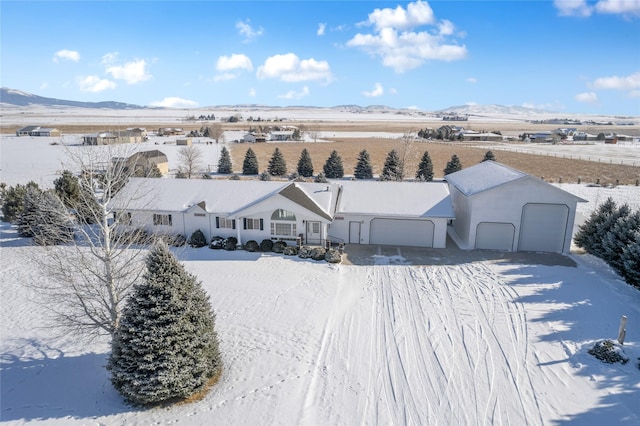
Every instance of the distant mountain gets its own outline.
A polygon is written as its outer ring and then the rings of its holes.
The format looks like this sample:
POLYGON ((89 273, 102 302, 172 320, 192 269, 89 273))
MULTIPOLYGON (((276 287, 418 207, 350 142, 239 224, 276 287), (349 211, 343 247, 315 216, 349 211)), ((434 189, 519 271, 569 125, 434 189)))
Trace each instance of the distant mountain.
POLYGON ((84 108, 113 109, 142 109, 147 108, 141 106, 119 102, 112 101, 96 102, 85 102, 65 100, 43 97, 13 89, 2 87, 0 90, 0 103, 16 106, 28 106, 32 105, 49 106, 66 106, 84 108))
POLYGON ((461 114, 472 115, 522 115, 543 114, 547 114, 553 111, 517 106, 489 105, 464 105, 460 106, 454 106, 434 112, 439 113, 461 114))

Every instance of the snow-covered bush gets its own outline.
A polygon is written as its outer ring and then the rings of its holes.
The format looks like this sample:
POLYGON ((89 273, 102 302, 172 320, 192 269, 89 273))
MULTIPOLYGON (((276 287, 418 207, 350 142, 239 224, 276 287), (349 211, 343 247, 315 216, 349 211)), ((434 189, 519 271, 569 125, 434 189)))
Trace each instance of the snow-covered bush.
POLYGON ((635 233, 635 242, 631 243, 625 248, 621 257, 621 262, 623 266, 622 275, 628 283, 640 289, 640 231, 635 233))
POLYGON ((215 326, 215 316, 208 296, 195 276, 186 271, 164 243, 156 243, 145 261, 147 269, 142 281, 134 286, 132 294, 128 297, 119 326, 115 334, 107 367, 111 374, 111 383, 128 400, 135 404, 148 405, 178 401, 204 390, 218 377, 222 367, 222 363, 215 326))
POLYGON ((285 246, 282 251, 284 255, 292 256, 296 256, 298 253, 298 248, 295 246, 285 246))
POLYGON ((271 252, 273 248, 273 241, 269 239, 264 239, 260 244, 260 250, 263 252, 271 252))
POLYGON ((302 246, 299 250, 298 253, 298 257, 305 259, 307 258, 311 258, 311 254, 312 250, 310 247, 306 246, 302 246))
POLYGON ((244 250, 251 252, 255 252, 259 250, 260 248, 259 244, 254 240, 249 240, 243 245, 244 250))
POLYGON ((324 258, 327 262, 332 263, 340 263, 342 259, 341 260, 341 255, 339 251, 334 249, 331 249, 326 251, 324 258))
POLYGON ((123 231, 118 240, 120 243, 126 245, 131 244, 146 245, 151 242, 152 238, 144 228, 137 228, 135 229, 130 229, 123 231))
POLYGON ((195 231, 194 231, 191 236, 189 240, 189 245, 196 248, 204 247, 207 243, 206 238, 203 232, 199 229, 195 231))
POLYGON ((223 249, 228 251, 232 251, 236 250, 238 241, 236 237, 229 237, 227 238, 226 238, 223 244, 223 249))
POLYGON ((611 340, 608 339, 598 342, 587 352, 602 361, 609 364, 616 363, 626 364, 629 360, 626 356, 625 358, 623 350, 611 340))
POLYGON ((220 236, 213 236, 211 240, 209 246, 209 248, 214 249, 222 249, 225 241, 225 238, 224 238, 220 236))
POLYGON ((185 237, 181 234, 171 234, 173 235, 164 234, 157 237, 162 241, 165 242, 167 245, 175 247, 181 247, 185 245, 186 245, 187 241, 185 237))
POLYGON ((319 261, 325 259, 326 250, 324 248, 320 247, 315 247, 311 250, 310 257, 314 260, 319 261))
POLYGON ((273 244, 272 251, 276 253, 283 253, 285 247, 287 247, 287 243, 284 241, 281 240, 277 241, 273 244))

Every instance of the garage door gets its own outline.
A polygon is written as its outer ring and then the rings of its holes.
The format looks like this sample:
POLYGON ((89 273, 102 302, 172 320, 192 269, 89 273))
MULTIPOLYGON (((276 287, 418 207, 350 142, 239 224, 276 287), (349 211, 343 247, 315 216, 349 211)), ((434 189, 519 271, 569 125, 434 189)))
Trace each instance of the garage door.
POLYGON ((370 244, 397 245, 427 247, 433 247, 434 233, 434 226, 433 222, 426 220, 411 220, 389 219, 376 218, 371 221, 370 228, 370 244))
POLYGON ((515 226, 509 223, 481 222, 477 225, 476 232, 476 249, 484 249, 508 251, 512 251, 515 232, 515 226))
POLYGON ((520 234, 518 251, 563 252, 563 249, 569 211, 568 206, 557 204, 528 204, 523 207, 522 220, 520 234))

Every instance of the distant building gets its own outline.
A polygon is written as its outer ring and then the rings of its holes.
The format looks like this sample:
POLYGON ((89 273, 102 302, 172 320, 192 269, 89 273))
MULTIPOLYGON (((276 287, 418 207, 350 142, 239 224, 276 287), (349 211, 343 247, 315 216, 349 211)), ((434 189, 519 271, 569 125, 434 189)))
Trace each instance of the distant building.
POLYGON ((35 136, 56 137, 61 136, 60 130, 53 128, 48 128, 37 126, 27 126, 16 131, 16 136, 35 136))
POLYGON ((157 134, 159 136, 183 135, 185 131, 181 128, 159 128, 157 134))
POLYGON ((176 142, 177 145, 187 146, 191 146, 192 144, 192 138, 187 138, 183 139, 177 139, 176 142))
POLYGON ((259 143, 266 142, 266 135, 263 133, 250 132, 252 133, 248 133, 243 136, 243 142, 254 143, 259 143))
POLYGON ((144 137, 140 133, 128 131, 112 132, 105 132, 107 131, 90 134, 83 137, 83 145, 104 145, 128 143, 139 143, 144 141, 144 137))
POLYGON ((158 150, 150 150, 136 153, 130 156, 127 160, 128 166, 134 169, 134 171, 142 170, 143 171, 147 169, 152 165, 157 166, 159 170, 163 175, 169 173, 169 165, 167 156, 162 152, 158 150))

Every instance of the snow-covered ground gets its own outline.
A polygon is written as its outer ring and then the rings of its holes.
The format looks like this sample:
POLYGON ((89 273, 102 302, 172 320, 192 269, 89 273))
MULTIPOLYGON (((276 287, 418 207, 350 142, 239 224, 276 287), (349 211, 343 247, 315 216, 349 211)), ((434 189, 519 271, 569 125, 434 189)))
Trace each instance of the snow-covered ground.
MULTIPOLYGON (((175 251, 188 270, 196 274, 210 295, 215 310, 225 367, 221 380, 201 402, 147 410, 127 406, 110 384, 105 366, 109 348, 105 341, 82 342, 72 335, 59 336, 44 327, 45 315, 28 283, 45 279, 37 261, 41 250, 18 236, 8 224, 0 222, 0 421, 7 424, 228 424, 536 424, 567 423, 599 425, 640 423, 640 292, 623 283, 611 269, 590 255, 571 254, 565 262, 540 264, 535 256, 514 259, 476 252, 446 260, 446 250, 436 259, 417 262, 400 251, 391 257, 373 251, 363 264, 333 265, 279 255, 186 248, 175 251), (616 337, 620 315, 628 315, 625 353, 631 360, 625 365, 606 365, 586 353, 596 340, 616 337)), ((48 187, 65 158, 63 150, 49 141, 10 137, 0 140, 2 174, 0 180, 12 184, 33 180, 48 187)), ((578 206, 584 216, 609 195, 638 209, 639 187, 597 188, 563 183, 559 186, 590 201, 578 206)))

